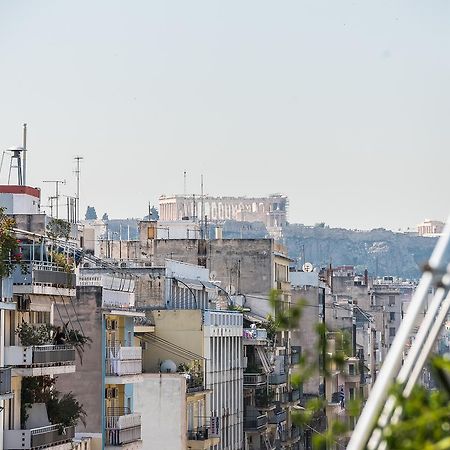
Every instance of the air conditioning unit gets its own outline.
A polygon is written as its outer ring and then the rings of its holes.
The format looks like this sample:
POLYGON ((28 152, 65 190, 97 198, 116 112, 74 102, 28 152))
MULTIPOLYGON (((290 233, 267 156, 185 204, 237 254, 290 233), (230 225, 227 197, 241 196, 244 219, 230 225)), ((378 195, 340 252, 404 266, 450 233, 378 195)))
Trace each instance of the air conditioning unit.
POLYGON ((119 394, 119 391, 117 387, 112 387, 114 388, 106 388, 105 391, 105 398, 109 399, 113 399, 118 398, 119 394))
POLYGON ((106 324, 107 330, 116 330, 118 329, 118 325, 117 320, 113 320, 107 319, 106 324))

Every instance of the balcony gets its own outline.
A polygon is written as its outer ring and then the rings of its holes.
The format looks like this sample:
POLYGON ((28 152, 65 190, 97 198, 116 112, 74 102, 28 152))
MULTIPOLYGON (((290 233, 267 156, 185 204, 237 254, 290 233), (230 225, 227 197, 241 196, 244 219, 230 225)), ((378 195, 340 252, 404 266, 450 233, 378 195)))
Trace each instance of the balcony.
POLYGON ((205 427, 199 427, 192 430, 188 430, 187 435, 187 448, 195 450, 201 450, 208 449, 213 446, 218 444, 220 440, 218 436, 212 435, 209 427, 203 426, 205 427))
POLYGON ((279 411, 274 413, 269 416, 269 423, 272 424, 279 424, 287 420, 287 415, 286 411, 279 411))
POLYGON ((204 392, 206 388, 205 387, 204 383, 203 374, 199 373, 189 373, 189 378, 186 379, 186 393, 189 394, 193 394, 201 392, 204 392))
POLYGON ((42 345, 38 346, 5 346, 5 365, 13 367, 12 376, 34 376, 62 374, 75 372, 75 350, 73 346, 69 345, 42 345))
POLYGON ((243 328, 243 345, 267 345, 267 330, 262 328, 243 328))
POLYGON ((31 294, 58 295, 75 296, 76 278, 75 273, 69 273, 59 266, 53 263, 37 261, 33 261, 27 264, 27 273, 22 273, 21 267, 16 267, 12 274, 14 294, 31 294))
POLYGON ((142 351, 141 347, 108 347, 106 350, 106 384, 125 384, 140 381, 142 372, 142 351))
POLYGON ((265 429, 267 427, 268 419, 267 414, 257 415, 252 415, 248 416, 244 415, 244 431, 257 431, 265 429))
POLYGON ((11 368, 0 368, 0 400, 2 400, 10 398, 13 396, 11 386, 11 368))
POLYGON ((243 380, 244 387, 253 387, 265 385, 267 382, 267 375, 262 373, 244 373, 244 382, 243 380))
POLYGON ((287 383, 287 374, 275 374, 273 373, 269 375, 269 384, 277 385, 287 383))
POLYGON ((121 290, 115 290, 104 288, 102 290, 102 305, 104 308, 117 309, 127 309, 134 308, 135 304, 135 296, 134 292, 130 292, 121 290))
POLYGON ((106 449, 108 446, 115 447, 120 447, 130 443, 140 441, 141 439, 141 415, 136 413, 131 414, 129 408, 108 408, 106 418, 105 429, 106 449))
POLYGON ((24 449, 28 450, 45 448, 54 446, 69 442, 75 437, 75 426, 65 427, 65 428, 57 424, 48 426, 24 430, 4 430, 4 448, 13 449, 24 449))

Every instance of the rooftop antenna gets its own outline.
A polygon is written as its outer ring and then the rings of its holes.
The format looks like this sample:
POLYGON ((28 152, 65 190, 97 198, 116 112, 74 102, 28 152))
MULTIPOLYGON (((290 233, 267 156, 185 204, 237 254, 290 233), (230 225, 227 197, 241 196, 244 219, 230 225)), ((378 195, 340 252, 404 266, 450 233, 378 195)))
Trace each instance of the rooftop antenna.
POLYGON ((23 185, 26 186, 26 164, 27 144, 27 125, 25 122, 23 125, 23 146, 22 144, 23 150, 23 185))
POLYGON ((59 216, 59 185, 62 184, 66 184, 66 180, 45 180, 42 182, 47 183, 55 183, 55 194, 54 198, 56 199, 56 217, 58 220, 59 216))
POLYGON ((183 193, 184 197, 186 197, 187 187, 187 173, 185 169, 184 174, 184 189, 183 193))
POLYGON ((79 220, 80 214, 80 163, 83 158, 82 156, 75 156, 74 159, 76 162, 76 168, 75 172, 77 181, 76 202, 76 222, 80 221, 79 220))
POLYGON ((203 173, 201 176, 201 213, 200 217, 201 221, 200 223, 201 227, 201 237, 203 240, 204 236, 204 225, 205 225, 203 221, 204 213, 204 200, 203 181, 203 173))

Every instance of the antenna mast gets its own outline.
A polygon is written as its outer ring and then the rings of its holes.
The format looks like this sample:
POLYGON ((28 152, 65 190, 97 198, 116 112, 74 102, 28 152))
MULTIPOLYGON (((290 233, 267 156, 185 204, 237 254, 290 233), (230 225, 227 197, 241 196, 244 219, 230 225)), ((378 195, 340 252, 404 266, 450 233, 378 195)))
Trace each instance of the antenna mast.
POLYGON ((25 122, 23 125, 23 185, 26 186, 26 166, 27 140, 27 125, 25 122))
POLYGON ((80 214, 80 204, 79 206, 80 200, 80 163, 83 158, 82 156, 75 156, 74 159, 76 162, 76 168, 75 172, 77 181, 76 202, 76 222, 80 221, 79 220, 80 214))
POLYGON ((56 217, 58 220, 59 216, 59 184, 66 184, 66 181, 64 180, 45 180, 42 182, 47 183, 55 183, 55 194, 54 198, 56 199, 56 217))

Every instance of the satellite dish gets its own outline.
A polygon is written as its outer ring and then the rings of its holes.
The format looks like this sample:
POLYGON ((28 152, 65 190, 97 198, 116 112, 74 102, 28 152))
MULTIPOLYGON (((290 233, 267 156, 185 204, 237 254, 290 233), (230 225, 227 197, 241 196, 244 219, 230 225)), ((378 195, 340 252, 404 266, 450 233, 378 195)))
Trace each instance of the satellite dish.
POLYGON ((313 265, 311 263, 307 262, 303 264, 302 268, 304 272, 313 272, 313 265))
POLYGON ((163 373, 176 373, 177 369, 177 365, 171 360, 166 360, 162 362, 160 366, 160 371, 163 373))

